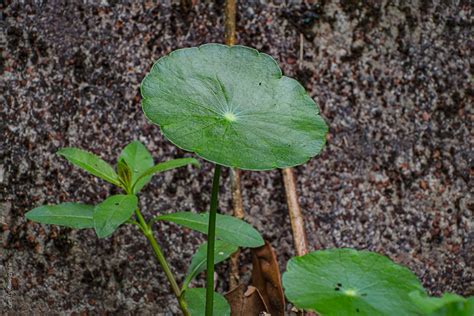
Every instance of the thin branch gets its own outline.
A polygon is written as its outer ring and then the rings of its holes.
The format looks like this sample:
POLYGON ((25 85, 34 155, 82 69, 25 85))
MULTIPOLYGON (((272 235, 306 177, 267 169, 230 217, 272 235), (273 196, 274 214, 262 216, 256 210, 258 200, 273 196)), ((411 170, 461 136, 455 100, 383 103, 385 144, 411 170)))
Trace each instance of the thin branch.
MULTIPOLYGON (((225 28, 224 32, 225 36, 225 44, 231 46, 236 43, 236 0, 226 0, 225 9, 225 20, 224 24, 225 28)), ((236 168, 231 168, 231 187, 232 197, 233 215, 242 220, 244 217, 240 180, 241 171, 236 168)), ((230 289, 234 288, 239 285, 240 278, 239 275, 239 261, 240 251, 238 251, 232 255, 230 259, 230 270, 229 281, 230 289)))
POLYGON ((148 226, 139 209, 138 208, 134 211, 138 219, 138 225, 144 235, 150 243, 157 259, 163 270, 177 299, 184 316, 188 316, 190 315, 180 289, 173 274, 167 261, 163 254, 161 249, 156 240, 150 227, 148 226))
MULTIPOLYGON (((307 253, 308 250, 306 233, 304 226, 304 219, 299 205, 295 178, 292 168, 287 168, 282 170, 282 172, 287 202, 294 241, 295 249, 297 256, 301 256, 307 253)), ((304 37, 302 33, 300 33, 299 69, 301 69, 303 65, 304 51, 304 37)))
POLYGON ((226 0, 225 9, 225 31, 224 29, 225 37, 225 44, 230 46, 235 44, 236 40, 236 0, 226 0))
POLYGON ((302 33, 300 33, 300 43, 299 60, 299 64, 298 64, 300 71, 303 67, 304 53, 304 37, 302 33))
POLYGON ((296 252, 297 256, 301 256, 307 253, 307 240, 304 225, 304 218, 301 211, 298 201, 298 196, 296 191, 296 187, 295 178, 293 172, 291 168, 287 168, 282 170, 283 178, 287 201, 291 225, 293 233, 293 238, 296 252))

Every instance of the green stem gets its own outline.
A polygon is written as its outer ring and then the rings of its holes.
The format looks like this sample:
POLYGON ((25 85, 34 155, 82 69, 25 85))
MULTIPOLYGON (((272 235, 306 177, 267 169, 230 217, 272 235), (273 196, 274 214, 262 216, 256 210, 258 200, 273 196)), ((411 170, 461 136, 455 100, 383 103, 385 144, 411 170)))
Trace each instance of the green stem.
POLYGON ((214 284, 214 256, 215 234, 216 219, 218 200, 219 182, 221 170, 221 166, 216 163, 215 167, 213 180, 212 187, 210 209, 208 231, 207 262, 206 295, 206 316, 213 316, 213 306, 214 284))
POLYGON ((185 316, 189 316, 190 315, 188 311, 181 291, 172 273, 168 263, 165 258, 161 250, 161 249, 153 235, 151 228, 147 224, 138 208, 135 212, 138 219, 139 225, 143 233, 150 243, 155 253, 156 257, 164 272, 179 303, 180 307, 182 311, 185 316))

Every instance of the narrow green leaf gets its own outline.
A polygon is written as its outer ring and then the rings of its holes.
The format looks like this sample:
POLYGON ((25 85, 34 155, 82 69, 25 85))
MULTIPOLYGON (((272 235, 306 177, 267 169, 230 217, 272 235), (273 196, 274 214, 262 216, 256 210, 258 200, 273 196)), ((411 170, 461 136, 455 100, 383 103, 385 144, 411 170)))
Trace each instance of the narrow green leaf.
POLYGON ((134 189, 133 193, 136 194, 151 180, 151 176, 143 177, 137 182, 140 175, 150 168, 153 167, 154 163, 152 156, 144 145, 138 141, 133 141, 125 147, 119 157, 119 161, 124 160, 130 168, 131 172, 131 180, 130 185, 134 184, 134 189))
POLYGON ((69 147, 61 149, 56 153, 66 158, 70 162, 79 167, 87 171, 93 175, 103 179, 110 183, 120 186, 120 182, 118 176, 112 167, 106 162, 99 157, 93 154, 88 152, 81 149, 69 147))
POLYGON ((196 159, 192 158, 180 158, 178 159, 171 160, 161 163, 160 163, 148 169, 142 173, 140 175, 136 181, 134 185, 134 190, 135 192, 135 187, 137 187, 142 180, 143 179, 151 176, 154 174, 162 172, 181 167, 191 164, 197 167, 201 167, 199 163, 196 159))
POLYGON ((94 223, 94 227, 99 238, 103 238, 110 235, 122 224, 129 219, 137 207, 138 201, 137 197, 134 195, 113 195, 95 207, 93 218, 94 223))
POLYGON ((94 207, 95 206, 75 203, 65 203, 57 205, 46 205, 38 207, 26 213, 26 218, 33 221, 45 224, 51 224, 75 228, 94 228, 93 219, 94 207))
MULTIPOLYGON (((205 315, 206 289, 202 288, 188 288, 184 293, 184 298, 191 316, 200 316, 205 315)), ((224 316, 230 316, 231 309, 227 301, 223 296, 218 293, 214 293, 213 315, 224 316)))
MULTIPOLYGON (((231 244, 243 247, 258 247, 263 245, 264 241, 258 232, 249 224, 242 220, 236 218, 232 216, 217 214, 216 225, 216 238, 231 244)), ((208 230, 208 222, 209 214, 207 213, 178 212, 176 213, 168 214, 155 217, 154 220, 163 220, 172 222, 184 226, 202 233, 207 234, 208 230)))
POLYGON ((416 291, 409 294, 410 298, 426 315, 433 316, 470 316, 474 315, 474 296, 466 298, 452 293, 445 293, 440 297, 430 297, 423 293, 416 291))
MULTIPOLYGON (((188 269, 187 275, 183 283, 182 289, 184 289, 188 286, 192 279, 196 277, 200 273, 206 269, 207 255, 207 243, 203 243, 197 250, 192 259, 191 264, 188 269)), ((214 250, 214 265, 225 260, 238 250, 238 246, 227 243, 220 240, 216 240, 214 250)))
POLYGON ((288 262, 287 270, 283 275, 283 285, 285 289, 285 294, 289 301, 299 308, 313 311, 326 316, 338 315, 357 316, 420 315, 418 307, 412 303, 408 295, 412 291, 424 291, 420 282, 414 274, 406 268, 396 264, 386 257, 372 252, 349 249, 331 249, 329 250, 316 251, 300 257, 293 258, 288 262))

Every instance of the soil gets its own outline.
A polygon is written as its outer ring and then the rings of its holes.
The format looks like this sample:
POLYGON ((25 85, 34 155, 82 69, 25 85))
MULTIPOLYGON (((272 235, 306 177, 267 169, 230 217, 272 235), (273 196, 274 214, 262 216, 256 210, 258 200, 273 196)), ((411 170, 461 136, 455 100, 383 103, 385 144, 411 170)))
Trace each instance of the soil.
MULTIPOLYGON (((327 147, 320 156, 295 169, 310 248, 352 247, 380 252, 414 271, 433 295, 449 290, 466 296, 474 293, 473 264, 473 150, 472 25, 472 8, 469 1, 398 1, 324 0, 310 6, 297 1, 242 1, 238 3, 237 29, 238 43, 256 48, 275 57, 287 75, 299 79, 319 105, 330 127, 327 147), (300 61, 300 38, 303 38, 303 57, 300 61)), ((136 138, 146 144, 157 161, 192 155, 176 148, 162 137, 158 127, 146 121, 140 107, 139 84, 156 59, 178 48, 223 41, 223 2, 202 2, 190 9, 167 1, 157 5, 150 1, 125 5, 120 1, 7 1, 0 3, 0 235, 1 259, 0 314, 62 313, 178 314, 176 302, 144 238, 131 226, 124 225, 110 238, 99 240, 92 230, 75 230, 27 222, 23 214, 37 205, 70 201, 97 203, 117 189, 75 168, 54 153, 63 146, 77 146, 98 154, 112 163, 124 145, 136 138)), ((242 185, 246 220, 253 224, 277 250, 281 271, 294 253, 281 172, 242 172, 242 185)), ((186 168, 157 175, 140 197, 145 216, 182 210, 202 211, 208 208, 212 165, 203 161, 203 169, 186 168)), ((158 223, 155 234, 181 281, 193 252, 204 236, 172 224, 158 223)), ((230 213, 229 173, 225 170, 220 203, 221 213, 230 213)), ((218 290, 227 291, 227 264, 219 265, 218 290)), ((248 249, 242 256, 241 274, 248 280, 250 257, 248 249)))

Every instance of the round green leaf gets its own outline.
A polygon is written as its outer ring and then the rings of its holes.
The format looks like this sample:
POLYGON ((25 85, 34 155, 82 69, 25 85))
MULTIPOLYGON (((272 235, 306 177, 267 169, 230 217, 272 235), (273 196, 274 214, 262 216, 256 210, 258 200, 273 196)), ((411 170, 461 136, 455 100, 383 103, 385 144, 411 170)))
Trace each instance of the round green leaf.
POLYGON ((416 291, 409 294, 411 299, 426 315, 433 316, 470 316, 474 315, 474 296, 466 298, 452 293, 445 293, 440 297, 430 297, 423 293, 416 291))
POLYGON ((303 163, 320 152, 325 142, 327 127, 315 103, 305 90, 296 80, 283 76, 279 67, 273 58, 254 49, 242 46, 227 46, 219 44, 207 44, 202 46, 177 50, 157 61, 142 83, 141 88, 143 99, 142 105, 145 115, 153 122, 159 125, 163 133, 169 140, 182 149, 194 152, 203 158, 221 165, 251 170, 265 170, 295 166, 303 163))
MULTIPOLYGON (((189 288, 184 292, 184 296, 189 312, 191 316, 200 316, 205 315, 206 293, 206 289, 202 288, 189 288)), ((223 296, 218 293, 214 293, 213 314, 217 316, 230 316, 230 307, 226 300, 223 296)))
POLYGON ((410 300, 409 293, 413 291, 425 292, 416 276, 406 268, 396 264, 386 257, 372 252, 349 249, 332 249, 313 252, 304 256, 292 258, 288 263, 287 270, 283 276, 283 284, 287 298, 297 307, 307 310, 315 311, 324 316, 337 315, 366 315, 370 316, 385 315, 419 315, 420 311, 410 300))

